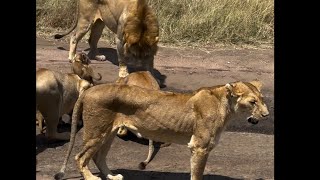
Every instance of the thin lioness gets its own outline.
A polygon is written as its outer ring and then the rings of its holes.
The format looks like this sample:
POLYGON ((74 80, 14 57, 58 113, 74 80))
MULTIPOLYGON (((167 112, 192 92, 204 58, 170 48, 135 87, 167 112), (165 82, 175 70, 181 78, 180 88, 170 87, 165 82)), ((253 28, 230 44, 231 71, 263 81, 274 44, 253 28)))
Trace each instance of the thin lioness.
POLYGON ((36 71, 36 102, 37 114, 38 122, 41 123, 40 127, 42 130, 42 122, 44 117, 46 124, 46 135, 49 140, 69 140, 70 136, 70 132, 58 133, 57 130, 57 126, 59 122, 59 118, 64 114, 67 114, 71 112, 80 94, 91 86, 89 82, 80 78, 77 74, 63 74, 59 72, 53 71, 43 68, 36 71))
POLYGON ((146 0, 101 0, 97 1, 87 0, 76 0, 77 4, 76 24, 67 32, 62 34, 57 34, 53 37, 59 39, 70 33, 75 29, 76 29, 70 40, 69 62, 71 62, 75 55, 78 42, 91 28, 91 33, 89 39, 90 51, 88 55, 92 59, 101 60, 101 61, 107 58, 103 55, 98 54, 97 44, 104 28, 105 25, 114 33, 116 34, 116 40, 119 63, 119 77, 124 77, 128 75, 127 64, 131 63, 142 68, 139 70, 145 70, 153 72, 154 55, 156 54, 159 37, 159 28, 158 21, 154 13, 148 4, 146 0))
POLYGON ((169 142, 188 145, 188 147, 191 151, 191 180, 202 180, 204 170, 209 153, 218 143, 221 134, 230 119, 237 119, 246 117, 250 123, 256 124, 262 118, 268 116, 269 112, 263 100, 261 92, 261 84, 258 80, 251 82, 236 82, 218 86, 201 88, 191 93, 175 93, 144 89, 136 86, 120 85, 99 85, 89 89, 80 96, 75 105, 72 117, 73 118, 69 149, 65 160, 60 172, 54 176, 57 180, 64 175, 64 171, 75 140, 76 122, 82 117, 84 125, 83 140, 84 147, 75 157, 78 169, 86 180, 100 179, 92 174, 88 168, 88 162, 92 158, 96 165, 103 175, 111 179, 123 179, 122 174, 113 175, 107 166, 106 161, 106 156, 110 148, 112 142, 119 128, 124 126, 138 136, 163 142, 169 142))

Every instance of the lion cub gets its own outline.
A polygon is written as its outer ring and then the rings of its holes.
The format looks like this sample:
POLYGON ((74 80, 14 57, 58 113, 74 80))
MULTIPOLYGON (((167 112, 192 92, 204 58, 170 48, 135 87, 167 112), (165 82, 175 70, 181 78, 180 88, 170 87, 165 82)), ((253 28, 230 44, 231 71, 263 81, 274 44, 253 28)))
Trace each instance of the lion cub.
POLYGON ((81 78, 86 80, 92 84, 92 85, 96 85, 95 84, 93 81, 93 79, 98 81, 102 79, 102 77, 100 73, 95 74, 91 66, 89 65, 91 62, 89 58, 85 53, 81 52, 76 54, 72 62, 72 71, 73 73, 78 75, 81 78))
POLYGON ((81 79, 78 75, 74 74, 63 74, 59 72, 53 71, 43 68, 36 71, 36 100, 37 116, 39 125, 42 130, 42 122, 44 118, 46 125, 46 135, 49 140, 69 140, 70 134, 69 132, 61 133, 57 133, 57 126, 59 122, 59 118, 64 114, 67 114, 71 112, 73 108, 75 103, 82 92, 92 86, 87 80, 81 79))

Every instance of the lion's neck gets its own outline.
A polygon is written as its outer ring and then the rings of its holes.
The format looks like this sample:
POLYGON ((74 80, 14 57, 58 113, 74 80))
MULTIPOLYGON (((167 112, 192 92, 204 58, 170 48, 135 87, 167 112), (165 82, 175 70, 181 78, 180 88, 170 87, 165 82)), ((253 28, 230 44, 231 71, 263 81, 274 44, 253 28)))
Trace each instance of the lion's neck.
POLYGON ((222 86, 212 89, 212 91, 220 101, 220 104, 219 113, 221 116, 221 121, 220 126, 223 128, 225 128, 232 117, 234 113, 233 104, 233 100, 231 96, 229 91, 223 86, 222 86))
POLYGON ((238 111, 237 102, 238 97, 232 97, 230 94, 228 98, 229 104, 228 102, 229 106, 229 112, 227 116, 228 121, 232 121, 234 119, 239 119, 243 118, 244 115, 240 112, 242 111, 238 111))

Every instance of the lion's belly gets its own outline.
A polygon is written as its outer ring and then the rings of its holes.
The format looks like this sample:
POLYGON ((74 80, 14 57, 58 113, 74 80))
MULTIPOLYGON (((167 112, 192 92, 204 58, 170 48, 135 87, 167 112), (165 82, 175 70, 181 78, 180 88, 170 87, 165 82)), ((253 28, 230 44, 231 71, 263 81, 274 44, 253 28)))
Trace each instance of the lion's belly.
POLYGON ((128 118, 132 127, 132 129, 136 130, 135 134, 139 133, 142 137, 150 139, 156 141, 164 142, 168 142, 180 144, 186 144, 190 141, 191 135, 192 137, 193 125, 194 125, 192 120, 187 117, 189 116, 179 118, 159 119, 152 117, 148 117, 144 116, 143 118, 138 116, 132 116, 128 118))
POLYGON ((153 140, 153 141, 164 142, 180 144, 185 145, 190 141, 192 135, 191 134, 183 133, 179 133, 168 130, 159 130, 151 131, 147 129, 142 128, 138 128, 138 132, 140 133, 142 137, 153 140))

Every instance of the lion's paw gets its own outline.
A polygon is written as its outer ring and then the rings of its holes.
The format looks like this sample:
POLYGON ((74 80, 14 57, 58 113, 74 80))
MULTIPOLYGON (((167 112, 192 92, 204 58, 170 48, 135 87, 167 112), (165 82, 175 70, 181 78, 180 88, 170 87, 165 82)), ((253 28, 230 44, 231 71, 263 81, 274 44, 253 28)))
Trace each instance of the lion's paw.
POLYGON ((123 176, 120 174, 115 175, 115 176, 108 174, 107 178, 111 180, 123 180, 123 176))
POLYGON ((106 56, 102 55, 96 55, 94 59, 98 61, 106 61, 106 56))
POLYGON ((127 129, 124 127, 120 127, 117 133, 118 136, 122 137, 127 135, 127 129))
POLYGON ((125 77, 129 75, 129 74, 126 67, 122 67, 124 68, 120 67, 119 72, 119 77, 125 77))

